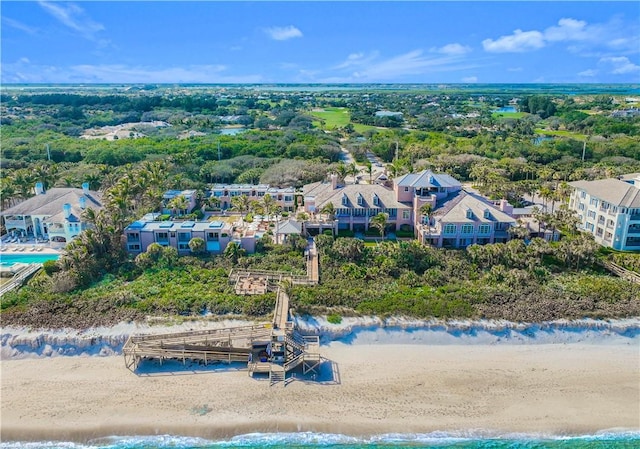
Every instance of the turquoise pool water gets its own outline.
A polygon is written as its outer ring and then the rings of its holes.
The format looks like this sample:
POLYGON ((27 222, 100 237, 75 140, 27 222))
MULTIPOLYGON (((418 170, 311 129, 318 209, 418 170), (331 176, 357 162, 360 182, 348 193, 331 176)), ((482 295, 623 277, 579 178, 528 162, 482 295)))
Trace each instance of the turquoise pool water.
POLYGON ((5 266, 10 266, 16 263, 42 263, 48 260, 57 260, 59 256, 58 254, 4 254, 0 253, 0 265, 5 266))

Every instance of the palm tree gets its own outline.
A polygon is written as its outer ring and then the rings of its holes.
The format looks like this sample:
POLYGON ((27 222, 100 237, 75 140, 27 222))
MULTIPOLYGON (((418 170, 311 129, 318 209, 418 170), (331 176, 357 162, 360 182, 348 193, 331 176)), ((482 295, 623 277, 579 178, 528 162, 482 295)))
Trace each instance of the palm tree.
POLYGON ((369 176, 369 184, 373 184, 372 180, 373 170, 373 165, 369 162, 367 162, 365 169, 369 176))
POLYGON ((263 211, 266 216, 268 221, 271 215, 277 214, 279 208, 275 201, 270 194, 265 194, 262 201, 263 211))
POLYGON ((339 180, 341 180, 344 184, 346 176, 349 174, 350 170, 349 167, 341 161, 335 166, 335 171, 338 176, 339 180))
POLYGON ((196 254, 200 254, 204 253, 206 249, 206 245, 204 239, 203 239, 199 237, 195 237, 190 240, 188 244, 190 249, 192 253, 196 254))
POLYGON ((379 230, 382 239, 384 240, 385 229, 387 224, 388 218, 388 214, 384 213, 380 213, 370 219, 370 225, 379 230))
POLYGON ((430 243, 431 215, 433 210, 433 206, 429 203, 425 203, 420 207, 419 211, 421 215, 427 219, 426 221, 427 231, 427 237, 430 243))
POLYGON ((234 264, 236 264, 239 258, 244 255, 245 251, 238 242, 229 242, 224 251, 224 256, 230 260, 234 264))
POLYGON ((232 205, 232 209, 237 210, 243 215, 249 210, 250 206, 250 198, 245 195, 239 195, 234 197, 233 197, 231 201, 232 205))
POLYGON ((170 207, 175 211, 179 211, 181 215, 186 215, 189 205, 188 201, 184 195, 178 195, 172 199, 169 203, 169 207, 170 207))
POLYGON ((329 220, 332 221, 335 219, 335 215, 336 211, 334 204, 330 202, 326 204, 321 208, 320 212, 329 216, 329 220))

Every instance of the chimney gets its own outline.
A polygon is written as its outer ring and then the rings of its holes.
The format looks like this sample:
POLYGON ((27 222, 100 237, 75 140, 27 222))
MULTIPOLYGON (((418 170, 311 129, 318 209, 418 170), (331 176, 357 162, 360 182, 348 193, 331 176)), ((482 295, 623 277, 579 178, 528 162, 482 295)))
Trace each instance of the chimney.
POLYGON ((338 177, 336 174, 330 174, 331 186, 334 191, 337 187, 338 185, 338 177))
POLYGON ((37 195, 44 194, 44 186, 42 182, 37 182, 35 185, 35 194, 37 195))
POLYGON ((89 187, 89 183, 87 182, 86 182, 82 184, 83 193, 86 195, 89 195, 90 193, 89 187))
POLYGON ((65 219, 69 219, 71 214, 71 204, 67 203, 66 202, 63 206, 63 210, 65 218, 65 219))
POLYGON ((507 200, 503 198, 503 199, 500 200, 500 210, 505 213, 509 215, 511 215, 513 212, 513 206, 510 205, 507 200))
POLYGON ((79 199, 79 205, 82 210, 86 209, 86 198, 85 196, 81 196, 79 199))

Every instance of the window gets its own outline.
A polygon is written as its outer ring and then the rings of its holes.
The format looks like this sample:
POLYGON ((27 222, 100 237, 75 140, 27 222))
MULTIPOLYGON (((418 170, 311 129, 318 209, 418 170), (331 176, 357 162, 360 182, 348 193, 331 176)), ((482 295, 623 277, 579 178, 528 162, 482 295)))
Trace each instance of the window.
POLYGON ((473 232, 474 226, 470 224, 463 224, 461 228, 461 233, 464 234, 472 234, 473 232))
POLYGON ((457 228, 455 224, 446 224, 444 227, 444 231, 443 229, 444 234, 455 234, 457 229, 457 228))
POLYGON ((602 237, 603 233, 603 229, 600 227, 598 227, 596 232, 596 236, 601 237, 602 237))
POLYGON ((594 224, 590 223, 587 222, 585 227, 587 227, 585 228, 591 232, 595 231, 594 230, 594 224))
POLYGON ((347 195, 343 194, 342 199, 342 205, 348 205, 348 199, 347 195))
POLYGON ((491 226, 490 225, 482 224, 484 225, 480 225, 478 229, 478 233, 484 235, 489 234, 491 230, 491 226))
POLYGON ((409 191, 409 187, 404 187, 404 191, 407 192, 409 191))
POLYGON ((219 239, 219 233, 215 232, 207 232, 207 241, 218 241, 219 239))
POLYGON ((127 241, 130 242, 138 242, 139 240, 139 233, 128 233, 127 236, 127 241))
POLYGON ((584 211, 585 207, 586 206, 582 203, 580 203, 578 207, 578 208, 580 211, 584 211))
POLYGON ((581 191, 580 193, 580 197, 584 199, 585 197, 586 199, 586 191, 581 191))
POLYGON ((407 210, 403 210, 403 216, 402 214, 403 220, 407 220, 410 219, 411 213, 411 212, 407 210))
POLYGON ((293 197, 292 195, 288 195, 284 197, 284 201, 286 202, 290 202, 293 201, 293 197))
POLYGON ((178 241, 181 242, 188 242, 190 239, 190 233, 184 232, 179 232, 178 235, 178 241))
POLYGON ((380 205, 380 200, 377 194, 374 194, 373 197, 373 204, 377 206, 380 205))
POLYGON ((473 219, 473 213, 472 209, 468 208, 466 211, 466 218, 471 219, 473 219))
POLYGON ((156 242, 161 243, 168 243, 168 239, 169 237, 167 232, 160 232, 156 233, 156 242))
POLYGON ((588 211, 587 216, 590 218, 594 218, 596 217, 596 213, 597 212, 589 210, 591 211, 588 211))
POLYGON ((138 244, 130 244, 128 247, 129 250, 132 251, 139 251, 140 249, 140 245, 138 244))
POLYGON ((258 197, 263 197, 265 194, 265 192, 258 192, 258 197))
POLYGON ((486 208, 483 213, 483 217, 486 219, 490 219, 491 217, 491 216, 490 212, 488 208, 486 208))
POLYGON ((362 195, 360 194, 358 194, 357 200, 357 204, 361 206, 363 205, 364 201, 364 199, 362 195))

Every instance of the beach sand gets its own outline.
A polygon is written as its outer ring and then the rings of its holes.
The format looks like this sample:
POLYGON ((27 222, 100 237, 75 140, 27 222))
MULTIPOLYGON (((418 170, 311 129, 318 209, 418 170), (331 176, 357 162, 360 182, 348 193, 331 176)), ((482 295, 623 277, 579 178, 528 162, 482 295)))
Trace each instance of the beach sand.
POLYGON ((337 376, 327 384, 293 381, 285 387, 250 378, 245 370, 208 371, 196 374, 158 372, 142 376, 128 371, 121 356, 99 357, 61 357, 1 361, 1 440, 84 440, 112 435, 145 435, 168 434, 220 438, 252 432, 284 432, 307 431, 361 435, 388 433, 422 433, 434 431, 483 430, 500 433, 587 434, 606 429, 640 429, 640 353, 637 345, 544 344, 532 345, 355 345, 334 342, 321 348, 323 356, 335 362, 337 376))

